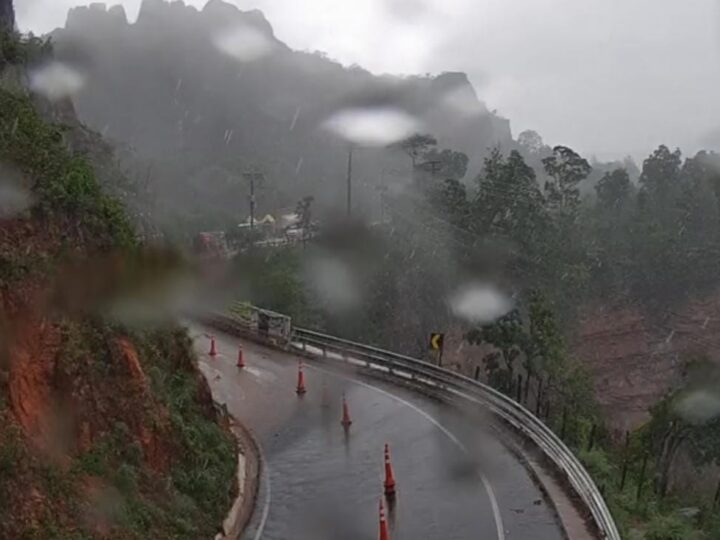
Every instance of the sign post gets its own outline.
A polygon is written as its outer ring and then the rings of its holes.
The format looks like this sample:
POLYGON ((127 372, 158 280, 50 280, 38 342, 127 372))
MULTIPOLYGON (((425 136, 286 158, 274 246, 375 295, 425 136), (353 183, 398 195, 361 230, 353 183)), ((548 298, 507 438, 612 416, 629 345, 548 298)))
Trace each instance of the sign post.
POLYGON ((438 366, 442 366, 442 359, 444 343, 444 333, 431 333, 429 343, 429 349, 436 352, 438 360, 438 366))

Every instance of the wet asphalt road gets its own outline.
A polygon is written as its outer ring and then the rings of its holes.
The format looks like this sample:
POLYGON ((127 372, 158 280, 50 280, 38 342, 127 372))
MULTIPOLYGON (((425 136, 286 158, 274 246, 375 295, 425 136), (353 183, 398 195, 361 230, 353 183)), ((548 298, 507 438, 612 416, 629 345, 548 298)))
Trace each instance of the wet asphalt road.
POLYGON ((243 538, 273 540, 368 540, 377 538, 378 523, 377 506, 382 495, 383 469, 383 444, 390 443, 398 494, 389 516, 392 540, 516 540, 561 540, 563 536, 555 514, 521 462, 496 439, 488 419, 476 411, 460 411, 411 391, 358 375, 350 376, 328 369, 328 365, 305 362, 307 394, 300 399, 296 394, 297 358, 242 341, 248 368, 240 371, 235 366, 240 339, 216 332, 219 356, 213 359, 207 355, 209 342, 202 327, 194 326, 190 330, 216 401, 227 404, 229 411, 257 435, 265 460, 265 475, 252 521, 243 538), (353 423, 347 435, 340 424, 342 393, 347 397, 353 423))

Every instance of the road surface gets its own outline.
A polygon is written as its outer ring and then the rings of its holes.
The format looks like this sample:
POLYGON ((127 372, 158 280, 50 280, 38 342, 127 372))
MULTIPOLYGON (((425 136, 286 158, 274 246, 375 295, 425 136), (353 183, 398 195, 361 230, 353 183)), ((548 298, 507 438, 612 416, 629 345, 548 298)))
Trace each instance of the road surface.
POLYGON ((307 394, 299 398, 295 392, 299 359, 213 330, 220 355, 212 359, 208 354, 208 329, 194 325, 190 329, 199 354, 201 368, 210 383, 215 398, 257 435, 265 461, 264 476, 254 515, 243 538, 271 540, 367 540, 377 538, 378 518, 377 506, 382 494, 383 470, 383 444, 390 444, 398 494, 389 514, 392 540, 562 540, 564 536, 555 513, 521 461, 498 440, 490 419, 476 412, 457 410, 415 392, 357 374, 351 376, 331 369, 327 364, 305 361, 307 394), (353 423, 347 435, 340 424, 342 395, 346 395, 353 423), (235 366, 240 343, 244 349, 247 366, 242 372, 235 366))

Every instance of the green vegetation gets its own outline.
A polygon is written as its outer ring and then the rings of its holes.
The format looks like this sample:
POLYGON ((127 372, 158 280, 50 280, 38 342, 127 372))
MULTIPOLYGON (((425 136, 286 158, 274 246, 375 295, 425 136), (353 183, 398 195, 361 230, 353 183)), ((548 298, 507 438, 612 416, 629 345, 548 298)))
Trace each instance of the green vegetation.
POLYGON ((293 247, 281 249, 260 249, 254 248, 239 255, 233 260, 233 271, 240 284, 240 289, 234 292, 236 297, 256 305, 291 316, 296 324, 313 326, 316 322, 317 316, 316 300, 312 296, 304 280, 302 264, 303 260, 302 249, 293 247))
POLYGON ((0 66, 7 64, 19 66, 29 66, 47 57, 52 51, 52 46, 50 41, 31 35, 25 36, 15 32, 11 32, 0 30, 0 66))
MULTIPOLYGON (((19 428, 9 406, 5 361, 0 371, 0 536, 11 538, 81 540, 100 537, 112 539, 172 538, 212 538, 230 507, 235 488, 236 451, 233 436, 221 426, 206 386, 195 365, 190 341, 185 332, 173 327, 138 332, 106 321, 95 313, 63 312, 61 300, 40 326, 49 332, 59 330, 60 348, 52 359, 52 400, 73 405, 61 417, 68 422, 58 453, 63 452, 62 460, 49 457, 19 428)), ((122 260, 124 273, 108 275, 105 289, 125 291, 158 277, 175 258, 157 253, 144 257, 122 203, 107 194, 86 157, 71 153, 65 141, 73 128, 46 123, 25 89, 0 84, 0 163, 20 173, 22 189, 32 193, 33 207, 10 222, 0 255, 0 284, 6 286, 25 280, 37 286, 47 286, 57 262, 68 252, 77 259, 91 255, 100 269, 122 260), (97 254, 112 251, 117 258, 107 261, 97 254)), ((0 67, 21 70, 51 52, 49 44, 40 40, 5 33, 0 36, 0 67)), ((89 294, 110 294, 101 287, 88 286, 89 294)), ((27 301, 20 294, 10 302, 27 301)), ((38 414, 52 414, 39 405, 38 414)), ((43 418, 54 425, 59 422, 54 418, 43 418)), ((34 311, 38 306, 19 306, 34 311)), ((6 287, 12 293, 21 288, 6 287)))
POLYGON ((136 243, 134 232, 121 204, 104 193, 89 164, 82 158, 70 154, 63 142, 63 128, 49 125, 39 115, 29 97, 15 94, 0 88, 0 160, 4 163, 12 164, 33 180, 32 190, 38 198, 36 212, 44 216, 60 216, 78 222, 82 221, 82 226, 98 244, 122 248, 133 247, 136 243))
POLYGON ((194 501, 197 506, 193 515, 195 526, 210 529, 218 525, 231 505, 235 462, 234 442, 232 436, 220 428, 216 423, 208 421, 208 407, 213 407, 211 403, 204 403, 205 411, 198 401, 198 378, 190 339, 184 331, 177 330, 173 332, 159 331, 148 333, 142 343, 141 350, 151 366, 149 371, 155 393, 166 403, 177 442, 182 449, 180 462, 173 469, 173 482, 185 506, 194 501))
MULTIPOLYGON (((91 446, 78 454, 69 465, 49 463, 35 454, 11 420, 0 433, 0 496, 8 502, 19 491, 18 482, 34 481, 45 498, 39 530, 24 530, 34 538, 95 538, 93 519, 109 526, 110 538, 199 538, 213 536, 230 506, 235 489, 235 444, 232 435, 217 424, 212 403, 203 399, 190 341, 183 330, 167 329, 131 333, 131 341, 137 345, 140 363, 147 372, 153 393, 134 395, 129 402, 111 392, 129 383, 113 342, 119 330, 99 321, 66 324, 59 373, 75 383, 94 388, 96 405, 103 408, 105 418, 93 420, 109 427, 95 434, 91 446), (160 457, 147 456, 135 430, 127 422, 141 422, 149 432, 157 434, 160 457), (90 496, 82 491, 89 481, 96 487, 90 496), (91 520, 81 517, 88 512, 94 513, 91 520), (149 466, 151 459, 162 460, 149 466), (99 370, 97 364, 109 364, 99 370), (167 417, 157 414, 167 410, 167 417)), ((8 517, 6 527, 14 522, 8 517)))
MULTIPOLYGON (((479 273, 514 294, 515 309, 491 324, 481 325, 467 332, 467 342, 494 346, 480 363, 492 385, 539 414, 576 452, 603 491, 625 537, 650 539, 715 538, 720 534, 708 494, 678 492, 667 482, 678 447, 690 452, 696 467, 718 463, 718 421, 691 424, 679 417, 674 407, 687 391, 671 396, 654 410, 652 422, 631 436, 627 449, 620 435, 608 433, 593 397, 592 383, 579 358, 572 358, 564 342, 583 306, 631 303, 658 312, 717 289, 720 249, 720 156, 705 151, 683 161, 680 152, 661 146, 646 159, 640 172, 617 165, 595 173, 587 161, 571 149, 562 146, 551 149, 534 140, 507 154, 492 151, 473 186, 460 182, 467 162, 453 152, 436 150, 432 136, 416 136, 400 145, 416 167, 416 193, 385 201, 391 224, 376 229, 379 248, 368 257, 376 262, 371 272, 361 273, 362 302, 347 314, 333 313, 317 299, 301 278, 304 261, 318 255, 310 245, 308 250, 282 250, 239 263, 263 278, 252 283, 253 296, 239 296, 301 319, 311 313, 313 322, 325 330, 415 355, 425 355, 427 334, 453 324, 445 302, 450 292, 479 273), (507 258, 506 264, 495 270, 483 257, 507 258), (434 162, 442 172, 424 174, 424 163, 434 162), (678 510, 697 506, 699 515, 678 510), (595 194, 582 197, 590 183, 595 194), (626 467, 624 486, 619 487, 626 467)), ((365 249, 366 239, 348 234, 350 249, 365 249)), ((337 259, 351 261, 340 248, 332 252, 337 259)), ((329 244, 323 236, 313 243, 323 249, 329 244)), ((717 380, 706 373, 699 380, 717 380)))

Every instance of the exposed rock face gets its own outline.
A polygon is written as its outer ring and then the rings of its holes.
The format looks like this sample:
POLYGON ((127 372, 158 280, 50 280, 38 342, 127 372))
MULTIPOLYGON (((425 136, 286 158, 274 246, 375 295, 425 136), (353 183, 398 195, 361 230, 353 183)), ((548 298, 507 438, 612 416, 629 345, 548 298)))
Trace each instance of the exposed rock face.
POLYGON ((3 29, 13 29, 15 26, 15 18, 13 4, 12 0, 0 0, 0 27, 3 29))

